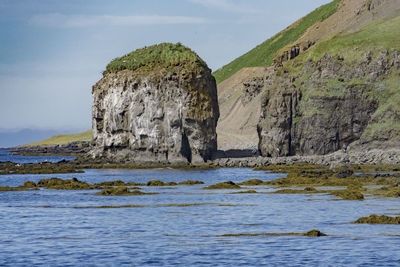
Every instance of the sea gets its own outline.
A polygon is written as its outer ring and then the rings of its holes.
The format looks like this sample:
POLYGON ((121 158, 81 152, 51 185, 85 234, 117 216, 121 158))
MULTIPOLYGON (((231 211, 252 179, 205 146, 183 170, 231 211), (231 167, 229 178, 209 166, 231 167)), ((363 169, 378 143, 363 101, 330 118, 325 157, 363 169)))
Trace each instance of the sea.
MULTIPOLYGON (((143 186, 140 191, 160 194, 135 196, 101 196, 95 194, 100 190, 48 190, 0 192, 0 266, 400 266, 400 225, 384 225, 352 224, 357 218, 374 214, 400 216, 400 200, 393 198, 378 198, 368 195, 364 201, 347 201, 323 194, 269 194, 275 188, 266 186, 247 186, 240 190, 203 190, 205 186, 224 181, 242 182, 250 179, 273 180, 287 175, 254 170, 247 168, 226 168, 206 170, 194 170, 158 168, 154 169, 85 169, 84 173, 40 175, 0 175, 0 186, 18 186, 29 180, 37 182, 41 179, 55 177, 66 179, 76 178, 89 183, 118 180, 142 183, 155 179, 167 182, 179 182, 187 180, 202 180, 204 185, 184 186, 150 187, 143 186), (316 228, 329 236, 318 237, 297 236, 290 233, 303 233, 316 228), (255 190, 261 194, 231 194, 235 191, 255 190)), ((41 161, 56 162, 69 157, 29 157, 8 155, 8 151, 0 151, 0 161, 8 160, 22 164, 41 161)))

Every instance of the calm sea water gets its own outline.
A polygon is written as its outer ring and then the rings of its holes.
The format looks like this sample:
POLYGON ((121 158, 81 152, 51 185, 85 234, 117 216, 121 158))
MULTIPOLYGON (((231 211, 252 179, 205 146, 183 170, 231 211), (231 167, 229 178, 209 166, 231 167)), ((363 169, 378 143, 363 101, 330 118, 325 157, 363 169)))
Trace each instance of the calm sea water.
MULTIPOLYGON (((324 195, 233 194, 228 194, 231 190, 210 191, 201 189, 204 185, 163 187, 143 187, 142 191, 161 193, 157 195, 133 196, 96 196, 95 191, 77 191, 49 190, 14 192, 0 192, 0 266, 242 266, 400 266, 400 225, 357 225, 349 223, 360 217, 373 214, 400 214, 400 200, 391 198, 368 198, 364 201, 335 201, 333 197, 324 195), (325 237, 273 236, 249 236, 224 237, 220 235, 246 233, 275 233, 304 232, 317 229, 331 236, 325 237), (146 205, 145 207, 127 208, 90 208, 105 205, 109 206, 130 205, 146 205), (155 205, 180 204, 201 203, 205 205, 180 207, 155 205)), ((204 181, 206 185, 229 180, 237 182, 254 178, 269 180, 285 175, 253 171, 249 169, 175 170, 166 168, 148 170, 88 170, 81 174, 36 175, 10 175, 0 176, 0 186, 17 186, 28 180, 38 181, 43 178, 56 176, 64 179, 73 177, 92 183, 120 179, 126 181, 144 182, 154 179, 177 182, 190 179, 204 181)), ((261 192, 273 191, 268 187, 248 187, 261 192)))
POLYGON ((0 150, 0 162, 9 161, 21 164, 30 163, 35 163, 47 161, 52 162, 57 162, 63 160, 71 160, 77 158, 74 156, 27 156, 15 155, 9 154, 10 150, 0 150))

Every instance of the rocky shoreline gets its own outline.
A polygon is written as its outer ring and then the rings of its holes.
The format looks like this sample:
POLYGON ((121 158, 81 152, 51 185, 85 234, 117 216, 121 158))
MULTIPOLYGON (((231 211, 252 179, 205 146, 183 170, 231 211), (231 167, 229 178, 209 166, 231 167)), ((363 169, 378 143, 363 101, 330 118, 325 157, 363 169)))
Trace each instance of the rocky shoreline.
POLYGON ((64 145, 40 146, 21 146, 9 148, 12 154, 21 155, 32 155, 30 156, 39 155, 81 155, 86 153, 89 151, 91 142, 85 141, 78 141, 74 142, 64 145))
POLYGON ((325 155, 301 156, 275 157, 265 157, 259 156, 255 157, 233 158, 221 158, 211 161, 211 164, 222 167, 258 167, 272 165, 290 165, 298 163, 308 163, 318 165, 328 166, 333 168, 354 165, 366 165, 389 164, 389 165, 400 164, 400 149, 392 149, 384 150, 374 149, 367 151, 349 151, 345 153, 342 151, 337 151, 333 153, 325 155))
MULTIPOLYGON (((239 150, 219 151, 214 155, 214 159, 201 164, 187 164, 181 166, 194 167, 200 167, 211 166, 232 168, 233 167, 248 167, 252 168, 273 165, 292 165, 298 163, 306 163, 318 165, 327 166, 334 168, 355 165, 381 165, 379 164, 393 165, 400 164, 400 149, 395 148, 391 149, 374 149, 366 151, 356 150, 351 150, 346 152, 340 151, 325 155, 301 156, 273 157, 254 156, 251 150, 239 150)), ((121 165, 121 168, 127 165, 148 167, 157 166, 165 166, 174 165, 171 163, 165 165, 165 162, 149 161, 120 161, 100 158, 92 159, 87 153, 90 148, 89 142, 77 142, 64 146, 28 147, 21 147, 13 148, 11 153, 22 155, 78 155, 77 159, 70 162, 63 162, 62 164, 84 165, 99 164, 104 164, 121 165)))

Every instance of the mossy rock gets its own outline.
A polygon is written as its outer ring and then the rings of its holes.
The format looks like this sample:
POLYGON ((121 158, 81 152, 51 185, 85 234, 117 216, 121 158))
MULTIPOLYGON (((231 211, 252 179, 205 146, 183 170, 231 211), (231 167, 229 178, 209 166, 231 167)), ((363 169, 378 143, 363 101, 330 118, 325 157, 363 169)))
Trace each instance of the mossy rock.
POLYGON ((108 188, 101 191, 97 193, 97 195, 110 196, 119 196, 138 195, 153 195, 158 193, 146 193, 138 190, 130 191, 131 190, 127 187, 123 186, 118 186, 120 187, 112 188, 108 188))
POLYGON ((95 185, 102 186, 119 186, 126 185, 124 184, 126 183, 121 180, 116 180, 114 181, 107 181, 99 183, 98 183, 95 185))
POLYGON ((354 222, 352 223, 359 224, 400 224, 400 216, 396 217, 392 217, 384 215, 378 216, 380 215, 373 214, 367 217, 362 217, 358 219, 354 222))
POLYGON ((212 190, 216 189, 240 189, 241 187, 233 182, 231 181, 226 181, 228 182, 223 182, 215 184, 216 185, 211 185, 207 187, 203 188, 204 189, 212 190))
POLYGON ((88 184, 88 183, 80 181, 76 178, 64 180, 59 178, 51 178, 49 179, 41 179, 37 184, 38 187, 42 187, 47 189, 68 190, 84 190, 95 189, 100 188, 97 186, 88 184))
POLYGON ((148 181, 146 185, 149 186, 166 186, 166 183, 162 182, 164 181, 158 180, 151 180, 149 181, 148 181))
POLYGON ((25 181, 23 185, 21 186, 24 187, 29 188, 33 188, 37 186, 35 182, 31 181, 25 181))
POLYGON ((303 234, 303 236, 309 236, 314 237, 327 236, 327 235, 319 231, 319 230, 318 230, 315 229, 311 230, 303 234))
POLYGON ((178 183, 178 185, 191 185, 204 184, 204 182, 195 180, 186 180, 188 181, 183 181, 178 183))
POLYGON ((261 185, 265 184, 263 183, 265 182, 259 179, 252 179, 239 183, 239 185, 252 186, 256 186, 261 185))
POLYGON ((318 192, 315 188, 307 187, 307 191, 306 189, 283 189, 272 192, 270 193, 277 194, 305 194, 316 193, 318 192))

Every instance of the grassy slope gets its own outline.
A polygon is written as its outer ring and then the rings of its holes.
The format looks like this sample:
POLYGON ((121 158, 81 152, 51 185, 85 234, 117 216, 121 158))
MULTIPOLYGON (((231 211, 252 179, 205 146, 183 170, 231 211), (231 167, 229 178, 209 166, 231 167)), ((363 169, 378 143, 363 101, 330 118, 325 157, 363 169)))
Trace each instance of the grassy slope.
POLYGON ((39 142, 35 142, 23 145, 26 146, 36 146, 57 145, 62 145, 78 141, 91 141, 92 137, 92 130, 88 130, 88 131, 81 133, 77 134, 57 135, 39 142))
MULTIPOLYGON (((382 50, 388 50, 390 54, 394 51, 400 51, 400 16, 393 19, 377 21, 365 27, 358 32, 351 34, 337 34, 324 41, 319 43, 284 66, 282 69, 287 69, 292 75, 301 74, 302 68, 307 61, 311 59, 315 62, 322 58, 325 53, 332 55, 342 55, 347 65, 356 67, 357 62, 364 58, 367 52, 372 51, 375 59, 382 50)), ((373 140, 379 140, 380 137, 385 136, 392 140, 396 140, 400 138, 400 95, 399 91, 400 79, 400 70, 395 70, 393 67, 391 73, 386 76, 384 80, 374 83, 369 82, 367 77, 360 79, 350 81, 351 84, 368 84, 372 86, 374 96, 379 102, 379 107, 373 115, 370 122, 363 135, 366 139, 373 140)), ((321 88, 320 94, 328 96, 336 94, 343 95, 345 88, 336 79, 327 79, 326 87, 321 88)), ((301 78, 296 80, 296 84, 302 91, 304 95, 307 95, 308 89, 301 85, 301 81, 307 81, 309 74, 303 74, 301 78)))
POLYGON ((340 0, 335 0, 330 3, 326 4, 315 10, 287 29, 279 33, 273 37, 267 40, 250 51, 214 72, 213 74, 218 84, 228 78, 244 67, 267 66, 272 64, 276 53, 278 51, 289 44, 294 42, 303 35, 308 28, 317 22, 324 20, 336 12, 338 4, 340 0))

